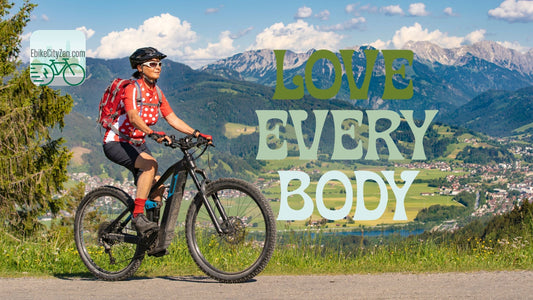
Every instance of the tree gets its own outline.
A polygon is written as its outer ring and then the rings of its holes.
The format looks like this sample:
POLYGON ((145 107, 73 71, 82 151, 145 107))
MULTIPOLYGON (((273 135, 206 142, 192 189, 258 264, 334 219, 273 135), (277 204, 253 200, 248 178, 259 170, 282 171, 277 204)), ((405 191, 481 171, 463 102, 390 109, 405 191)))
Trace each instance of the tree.
POLYGON ((64 125, 63 118, 71 110, 73 103, 71 96, 61 96, 59 92, 44 86, 35 86, 30 79, 29 68, 19 71, 20 62, 18 58, 20 51, 21 35, 35 5, 25 1, 16 13, 10 14, 13 5, 5 0, 0 0, 0 195, 0 220, 4 220, 4 224, 23 233, 30 233, 38 229, 37 217, 42 215, 53 207, 60 207, 64 197, 54 197, 62 188, 63 183, 67 180, 66 167, 71 157, 70 151, 62 145, 65 141, 61 138, 53 140, 49 132, 52 127, 57 126, 62 129, 64 125))

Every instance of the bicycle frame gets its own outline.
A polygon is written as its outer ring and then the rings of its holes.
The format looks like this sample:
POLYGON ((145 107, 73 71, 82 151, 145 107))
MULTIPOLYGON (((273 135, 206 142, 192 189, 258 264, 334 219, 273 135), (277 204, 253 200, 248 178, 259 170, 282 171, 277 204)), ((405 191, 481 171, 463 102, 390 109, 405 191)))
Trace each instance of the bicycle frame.
MULTIPOLYGON (((151 251, 155 253, 166 250, 170 245, 174 237, 176 225, 188 175, 192 178, 198 191, 193 201, 200 201, 204 204, 216 230, 220 234, 225 232, 216 217, 214 209, 205 196, 205 186, 209 181, 204 170, 198 168, 192 155, 188 150, 183 150, 184 157, 179 161, 168 168, 150 190, 150 195, 154 192, 172 176, 172 180, 169 189, 157 239, 157 246, 151 251), (197 174, 202 176, 201 180, 198 178, 197 174)), ((139 243, 139 238, 134 236, 117 234, 110 234, 108 237, 136 244, 139 243)), ((227 220, 227 215, 217 196, 213 194, 213 200, 223 222, 227 220)), ((133 203, 131 203, 129 209, 123 212, 109 227, 114 227, 116 223, 128 213, 133 212, 133 203)), ((122 228, 129 222, 130 218, 127 218, 121 225, 122 228)))

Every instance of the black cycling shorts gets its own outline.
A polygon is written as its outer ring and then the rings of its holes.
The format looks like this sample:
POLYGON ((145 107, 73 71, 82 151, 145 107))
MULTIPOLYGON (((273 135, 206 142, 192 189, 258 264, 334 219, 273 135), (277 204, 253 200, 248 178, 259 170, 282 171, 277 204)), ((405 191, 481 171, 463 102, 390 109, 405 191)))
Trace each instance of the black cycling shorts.
POLYGON ((145 143, 138 145, 133 145, 127 142, 108 142, 102 146, 105 154, 107 158, 113 162, 125 167, 131 171, 133 175, 134 179, 134 183, 136 186, 138 178, 143 171, 142 169, 135 168, 135 162, 139 155, 143 152, 152 155, 145 143))

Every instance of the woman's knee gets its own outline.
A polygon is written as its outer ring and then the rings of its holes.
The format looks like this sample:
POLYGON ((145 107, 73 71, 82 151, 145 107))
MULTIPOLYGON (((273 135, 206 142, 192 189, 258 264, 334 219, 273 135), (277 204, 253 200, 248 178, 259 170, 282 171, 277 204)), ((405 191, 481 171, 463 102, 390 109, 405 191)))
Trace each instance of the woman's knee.
POLYGON ((141 153, 137 158, 135 163, 135 167, 144 171, 145 172, 151 172, 156 173, 158 168, 158 164, 156 160, 150 155, 145 153, 141 153))

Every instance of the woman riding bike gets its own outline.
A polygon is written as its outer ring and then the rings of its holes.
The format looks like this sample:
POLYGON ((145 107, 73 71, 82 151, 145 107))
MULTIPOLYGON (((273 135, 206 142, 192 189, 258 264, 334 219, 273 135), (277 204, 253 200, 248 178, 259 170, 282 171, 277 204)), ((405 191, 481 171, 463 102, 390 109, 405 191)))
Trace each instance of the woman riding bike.
POLYGON ((173 128, 188 135, 201 136, 212 141, 211 135, 203 134, 191 127, 177 116, 173 111, 164 95, 156 85, 161 72, 161 60, 167 56, 152 47, 145 47, 136 50, 129 58, 132 69, 137 69, 133 76, 136 80, 135 84, 131 84, 126 87, 123 102, 120 106, 120 112, 114 127, 119 129, 119 134, 108 128, 104 136, 103 147, 106 157, 112 161, 127 168, 132 172, 137 188, 132 222, 139 235, 143 236, 157 232, 158 224, 148 220, 144 214, 145 204, 149 196, 156 202, 161 202, 161 192, 149 195, 149 191, 158 178, 157 174, 158 164, 152 155, 144 140, 146 136, 153 137, 159 144, 165 140, 172 141, 163 131, 153 131, 149 126, 155 125, 158 120, 160 110, 162 116, 173 128), (138 102, 136 97, 139 88, 142 101, 138 102))

